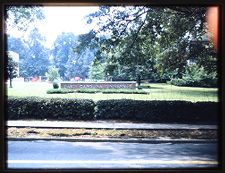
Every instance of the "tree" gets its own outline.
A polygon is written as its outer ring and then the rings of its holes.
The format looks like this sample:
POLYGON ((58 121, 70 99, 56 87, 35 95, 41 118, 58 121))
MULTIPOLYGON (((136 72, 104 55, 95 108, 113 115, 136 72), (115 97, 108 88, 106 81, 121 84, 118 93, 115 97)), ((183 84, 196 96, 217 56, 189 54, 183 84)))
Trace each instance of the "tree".
POLYGON ((12 82, 13 78, 17 77, 18 69, 18 63, 13 60, 12 56, 8 53, 7 54, 6 59, 7 59, 6 63, 7 61, 6 71, 7 73, 5 78, 6 78, 7 81, 9 78, 10 84, 10 88, 12 88, 12 82))
POLYGON ((215 51, 214 54, 212 44, 203 45, 202 39, 206 33, 206 27, 204 23, 206 8, 202 7, 172 7, 168 8, 164 7, 146 7, 142 6, 116 7, 101 6, 96 13, 90 14, 87 23, 98 20, 97 27, 92 30, 87 34, 80 37, 80 45, 76 46, 79 51, 81 51, 83 47, 97 47, 101 55, 104 55, 106 64, 106 71, 108 68, 111 74, 128 78, 132 80, 136 78, 137 82, 140 78, 151 79, 158 78, 158 80, 164 79, 169 80, 174 76, 181 77, 185 71, 187 66, 187 61, 190 60, 200 63, 205 67, 215 64, 215 51), (200 49, 193 49, 193 39, 195 44, 198 44, 200 49))
POLYGON ((76 52, 74 57, 70 57, 67 62, 65 66, 66 67, 66 71, 65 76, 67 79, 71 79, 77 76, 83 79, 88 78, 88 74, 89 68, 90 67, 92 62, 94 58, 94 54, 92 50, 86 49, 87 50, 80 55, 79 56, 76 52))
POLYGON ((59 73, 63 80, 69 79, 66 75, 67 68, 66 65, 68 61, 68 60, 73 61, 77 60, 76 59, 76 56, 73 50, 74 46, 75 44, 76 46, 77 37, 72 33, 63 33, 57 37, 54 43, 54 47, 52 51, 53 57, 53 63, 55 66, 55 67, 59 69, 59 73))
POLYGON ((54 67, 50 67, 52 68, 49 68, 48 73, 47 71, 46 75, 49 81, 54 82, 52 81, 57 80, 61 77, 60 76, 58 72, 58 69, 54 67))
POLYGON ((42 7, 40 6, 30 6, 26 5, 28 6, 7 6, 6 9, 5 17, 7 22, 7 27, 10 28, 15 28, 18 30, 22 31, 26 31, 29 27, 33 25, 33 23, 37 21, 37 20, 41 20, 45 18, 43 12, 42 7))
POLYGON ((100 63, 100 61, 96 59, 95 59, 92 64, 89 72, 89 78, 95 80, 103 80, 105 79, 104 64, 105 63, 100 63))
POLYGON ((35 29, 31 31, 29 37, 28 36, 28 40, 25 41, 25 47, 26 51, 25 58, 24 56, 21 60, 21 76, 25 77, 36 76, 44 76, 48 70, 50 64, 49 59, 49 51, 44 47, 43 43, 45 40, 39 32, 38 29, 35 28, 35 29))

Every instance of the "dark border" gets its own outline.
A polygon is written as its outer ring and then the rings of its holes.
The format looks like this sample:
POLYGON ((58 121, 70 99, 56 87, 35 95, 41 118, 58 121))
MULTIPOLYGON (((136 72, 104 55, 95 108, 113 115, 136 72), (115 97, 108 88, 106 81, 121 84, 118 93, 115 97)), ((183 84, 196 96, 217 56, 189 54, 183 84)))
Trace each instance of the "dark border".
POLYGON ((19 172, 23 173, 44 172, 109 172, 160 172, 158 173, 167 172, 182 172, 187 173, 191 172, 195 173, 200 172, 221 173, 225 171, 225 151, 224 147, 225 141, 224 134, 225 136, 225 103, 224 105, 225 94, 224 89, 225 91, 225 7, 224 0, 1 0, 1 4, 0 11, 1 21, 0 25, 1 29, 0 59, 0 120, 0 172, 7 173, 19 172), (220 153, 218 160, 221 164, 220 164, 218 169, 167 169, 119 169, 97 169, 99 170, 91 169, 78 169, 74 170, 70 169, 8 169, 7 171, 5 161, 7 148, 6 144, 5 121, 5 116, 4 109, 5 105, 4 101, 6 101, 5 97, 5 93, 6 89, 4 82, 4 65, 5 63, 3 58, 4 56, 5 45, 4 24, 4 5, 23 5, 27 4, 34 5, 46 5, 48 6, 53 5, 58 6, 79 5, 141 5, 166 6, 177 5, 184 6, 182 5, 191 6, 213 6, 215 5, 220 7, 219 32, 219 40, 218 57, 219 57, 218 64, 218 70, 220 75, 219 86, 220 111, 219 122, 219 129, 220 129, 218 133, 219 137, 219 149, 218 153, 220 153))

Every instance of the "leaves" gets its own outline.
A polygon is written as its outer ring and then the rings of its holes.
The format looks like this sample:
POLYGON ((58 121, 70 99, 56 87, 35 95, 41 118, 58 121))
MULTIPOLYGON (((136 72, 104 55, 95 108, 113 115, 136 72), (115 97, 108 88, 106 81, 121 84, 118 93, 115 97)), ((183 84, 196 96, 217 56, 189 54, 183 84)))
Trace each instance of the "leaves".
POLYGON ((41 20, 45 18, 41 6, 7 6, 6 9, 6 15, 5 17, 7 21, 8 25, 8 27, 15 28, 15 27, 19 30, 24 31, 28 30, 29 27, 32 26, 32 23, 38 20, 41 20))

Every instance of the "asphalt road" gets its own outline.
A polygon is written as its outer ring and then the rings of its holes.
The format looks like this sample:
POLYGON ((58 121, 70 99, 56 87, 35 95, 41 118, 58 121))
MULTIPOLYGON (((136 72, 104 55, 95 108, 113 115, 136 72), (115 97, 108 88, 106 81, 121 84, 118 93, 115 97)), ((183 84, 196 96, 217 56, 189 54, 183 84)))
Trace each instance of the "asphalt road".
POLYGON ((9 169, 17 168, 36 168, 63 169, 67 168, 71 169, 90 168, 98 169, 105 168, 113 169, 124 168, 208 168, 217 167, 217 143, 213 142, 209 143, 160 143, 156 144, 146 143, 129 143, 107 142, 77 142, 55 141, 8 141, 8 159, 7 161, 9 169))

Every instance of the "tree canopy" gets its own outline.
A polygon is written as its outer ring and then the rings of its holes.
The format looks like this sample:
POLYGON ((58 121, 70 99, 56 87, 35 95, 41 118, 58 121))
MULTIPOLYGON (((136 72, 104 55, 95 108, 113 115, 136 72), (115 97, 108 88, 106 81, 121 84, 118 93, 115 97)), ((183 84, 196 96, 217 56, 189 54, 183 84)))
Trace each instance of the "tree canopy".
POLYGON ((26 31, 30 25, 31 27, 33 22, 34 23, 37 20, 41 20, 45 18, 42 10, 41 6, 31 6, 27 5, 25 6, 7 6, 6 9, 5 17, 8 25, 8 27, 15 28, 16 28, 19 30, 26 31))
POLYGON ((18 73, 18 63, 15 61, 14 61, 12 56, 7 51, 6 56, 6 61, 7 59, 6 63, 7 62, 5 78, 7 80, 9 80, 10 84, 10 88, 12 88, 12 82, 13 78, 17 77, 18 73))
POLYGON ((30 34, 28 40, 26 40, 24 44, 25 48, 25 53, 24 57, 22 57, 20 62, 21 64, 21 76, 25 77, 38 76, 44 76, 48 70, 49 64, 50 66, 49 55, 48 50, 43 44, 45 38, 39 33, 38 29, 35 29, 30 32, 30 34))
POLYGON ((89 15, 88 18, 87 23, 97 22, 96 27, 87 34, 85 34, 79 37, 80 44, 76 48, 77 52, 81 52, 83 48, 88 47, 92 48, 94 47, 98 49, 99 58, 106 63, 104 72, 112 76, 116 79, 125 80, 141 79, 156 80, 169 80, 175 77, 181 78, 185 72, 188 65, 188 61, 199 64, 201 66, 209 73, 216 70, 216 54, 211 43, 209 41, 207 37, 207 26, 205 23, 206 8, 202 7, 158 7, 136 6, 127 6, 123 7, 111 6, 101 6, 98 11, 89 15))

